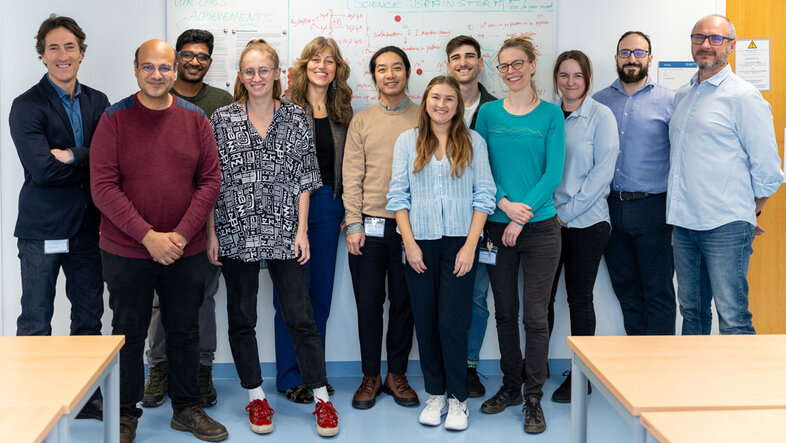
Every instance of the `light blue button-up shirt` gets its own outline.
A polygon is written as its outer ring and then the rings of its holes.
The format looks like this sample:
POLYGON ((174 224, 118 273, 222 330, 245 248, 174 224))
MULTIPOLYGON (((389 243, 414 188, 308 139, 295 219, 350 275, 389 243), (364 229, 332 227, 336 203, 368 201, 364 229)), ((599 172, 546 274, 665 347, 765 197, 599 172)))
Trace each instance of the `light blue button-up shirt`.
POLYGON ((473 130, 469 130, 474 153, 471 167, 467 167, 460 178, 452 178, 449 158, 447 154, 440 162, 432 157, 424 168, 417 173, 413 173, 416 150, 417 127, 402 133, 396 140, 392 170, 392 177, 387 198, 386 210, 392 213, 404 209, 409 210, 409 219, 415 240, 433 240, 445 237, 467 237, 475 209, 491 215, 494 211, 496 186, 493 179, 488 159, 487 145, 483 138, 473 130))
POLYGON ((756 225, 754 198, 771 196, 783 181, 770 106, 755 87, 738 77, 728 65, 712 77, 698 84, 698 72, 689 83, 679 90, 675 98, 675 111, 670 124, 671 154, 671 170, 669 176, 667 206, 667 223, 693 230, 709 230, 736 221, 744 221, 756 225))
POLYGON ((608 107, 587 96, 580 107, 565 119, 566 143, 565 161, 562 180, 554 195, 554 202, 559 218, 570 228, 585 228, 603 221, 610 222, 607 200, 619 150, 619 139, 615 117, 608 107))
POLYGON ((76 81, 75 91, 73 95, 73 101, 71 95, 60 88, 47 76, 47 79, 58 95, 70 122, 75 142, 75 147, 82 147, 84 144, 83 127, 80 103, 81 87, 80 83, 76 81))
POLYGON ((670 148, 668 127, 673 111, 674 91, 656 83, 649 76, 644 86, 632 95, 627 95, 619 79, 615 80, 612 85, 596 93, 593 98, 611 109, 617 121, 620 143, 620 150, 611 187, 615 191, 658 193, 666 192, 669 168, 669 152, 670 148))

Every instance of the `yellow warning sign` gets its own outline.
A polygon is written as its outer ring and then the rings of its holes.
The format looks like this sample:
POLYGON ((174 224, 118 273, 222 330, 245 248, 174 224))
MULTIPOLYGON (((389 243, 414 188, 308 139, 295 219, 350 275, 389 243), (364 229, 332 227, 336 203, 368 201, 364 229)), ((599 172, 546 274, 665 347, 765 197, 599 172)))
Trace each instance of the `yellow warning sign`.
POLYGON ((757 47, 755 43, 755 41, 751 41, 749 45, 748 44, 748 49, 757 49, 757 47))

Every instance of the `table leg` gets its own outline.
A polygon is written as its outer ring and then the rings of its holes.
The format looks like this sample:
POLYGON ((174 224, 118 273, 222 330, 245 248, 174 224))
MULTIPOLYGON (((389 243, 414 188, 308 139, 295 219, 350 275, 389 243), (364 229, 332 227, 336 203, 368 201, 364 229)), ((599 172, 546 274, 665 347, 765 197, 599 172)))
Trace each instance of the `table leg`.
POLYGON ((119 361, 119 355, 116 354, 109 365, 109 371, 102 384, 102 390, 104 398, 103 403, 104 442, 111 443, 119 443, 119 418, 120 408, 119 385, 120 372, 119 361))
POLYGON ((646 430, 642 424, 640 420, 632 420, 632 443, 646 443, 646 434, 647 434, 646 430))
POLYGON ((70 442, 70 421, 68 417, 64 415, 58 422, 56 431, 57 437, 56 441, 61 442, 70 442))
POLYGON ((63 430, 60 428, 68 428, 69 424, 69 420, 65 416, 61 416, 53 428, 49 433, 43 440, 44 443, 60 443, 66 441, 61 439, 68 436, 68 429, 63 430))
POLYGON ((586 443, 587 439, 587 377, 581 370, 577 364, 578 358, 574 352, 572 357, 571 388, 571 443, 586 443))

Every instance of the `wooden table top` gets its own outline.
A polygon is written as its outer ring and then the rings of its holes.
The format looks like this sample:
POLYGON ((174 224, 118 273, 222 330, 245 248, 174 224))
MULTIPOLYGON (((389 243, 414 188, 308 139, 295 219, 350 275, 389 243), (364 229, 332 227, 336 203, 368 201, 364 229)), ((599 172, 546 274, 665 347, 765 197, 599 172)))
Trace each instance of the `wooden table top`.
POLYGON ((47 436, 63 413, 63 405, 49 404, 42 405, 0 405, 0 433, 3 441, 19 443, 40 443, 47 436))
POLYGON ((69 414, 124 344, 124 336, 37 336, 35 337, 0 337, 0 406, 11 406, 23 404, 53 404, 65 405, 64 413, 69 414))
POLYGON ((786 408, 786 335, 752 335, 748 336, 668 336, 568 337, 568 345, 604 384, 631 414, 638 416, 645 411, 665 411, 711 409, 786 408))
POLYGON ((769 443, 780 443, 786 441, 786 429, 783 425, 786 421, 786 409, 742 409, 738 410, 712 410, 668 412, 645 412, 641 414, 641 421, 654 437, 663 443, 727 442, 732 443, 746 442, 769 443))

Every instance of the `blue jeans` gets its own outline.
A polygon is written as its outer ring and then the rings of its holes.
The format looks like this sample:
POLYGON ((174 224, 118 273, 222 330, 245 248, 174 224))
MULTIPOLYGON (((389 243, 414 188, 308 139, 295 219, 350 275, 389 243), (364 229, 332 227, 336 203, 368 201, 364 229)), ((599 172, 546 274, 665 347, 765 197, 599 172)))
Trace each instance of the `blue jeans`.
POLYGON ((702 322, 700 314, 704 296, 709 292, 714 297, 719 319, 719 329, 722 334, 756 334, 751 321, 752 315, 748 309, 748 289, 747 274, 752 248, 755 226, 743 221, 737 221, 706 231, 697 231, 678 227, 674 227, 674 256, 678 285, 678 298, 683 319, 682 335, 693 335, 703 333, 702 322))
MULTIPOLYGON (((331 308, 340 226, 344 213, 342 198, 333 199, 334 185, 328 185, 320 188, 311 195, 308 225, 308 236, 310 245, 311 259, 305 264, 308 275, 309 295, 315 323, 321 335, 324 347, 326 332, 326 325, 331 308)), ((297 364, 296 356, 291 337, 286 325, 280 306, 277 293, 274 289, 274 304, 275 312, 274 321, 276 366, 277 370, 276 385, 278 390, 285 391, 303 384, 303 380, 297 364)))
POLYGON ((54 301, 56 290, 56 283, 60 267, 62 267, 66 278, 65 293, 71 304, 70 321, 70 335, 101 335, 101 319, 104 311, 103 296, 104 291, 100 253, 98 247, 98 235, 83 225, 80 229, 69 241, 69 252, 61 254, 44 254, 44 240, 18 239, 18 247, 21 270, 22 292, 21 303, 22 311, 17 320, 17 336, 38 335, 51 335, 51 321, 54 311, 54 301))
POLYGON ((676 305, 673 281, 674 273, 674 255, 672 249, 672 227, 665 223, 666 193, 635 200, 608 199, 610 219, 612 228, 605 253, 610 279, 622 311, 625 330, 628 335, 675 335, 676 305))
POLYGON ((479 355, 483 342, 487 326, 489 314, 487 305, 487 301, 489 286, 489 278, 486 265, 481 263, 477 263, 474 284, 472 300, 472 308, 470 329, 467 332, 467 363, 476 365, 479 361, 479 355))

